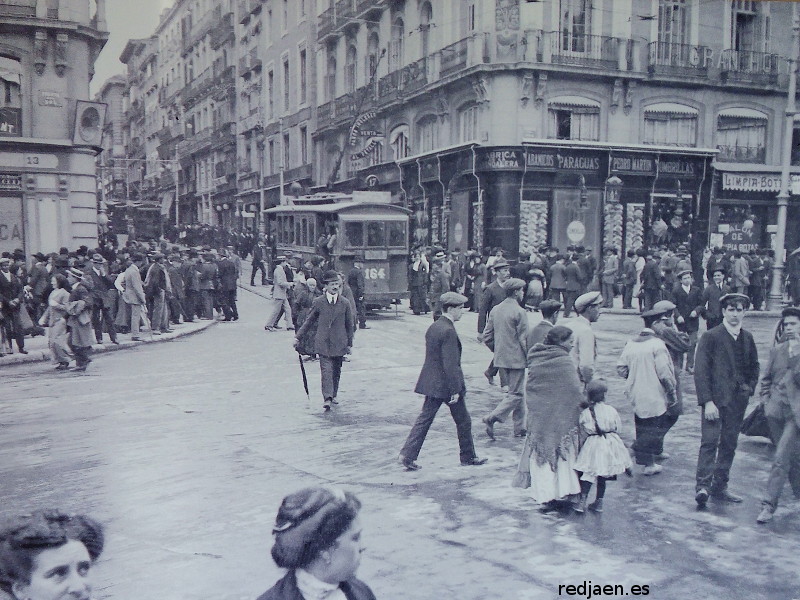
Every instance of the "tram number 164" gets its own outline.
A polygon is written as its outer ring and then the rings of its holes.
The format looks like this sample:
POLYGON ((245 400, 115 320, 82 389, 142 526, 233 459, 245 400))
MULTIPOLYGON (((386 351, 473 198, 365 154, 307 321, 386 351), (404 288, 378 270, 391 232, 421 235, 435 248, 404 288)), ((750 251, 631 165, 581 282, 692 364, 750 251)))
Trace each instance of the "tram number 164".
POLYGON ((385 268, 381 267, 382 268, 369 268, 365 269, 365 278, 368 279, 375 280, 382 279, 386 279, 386 273, 385 268))

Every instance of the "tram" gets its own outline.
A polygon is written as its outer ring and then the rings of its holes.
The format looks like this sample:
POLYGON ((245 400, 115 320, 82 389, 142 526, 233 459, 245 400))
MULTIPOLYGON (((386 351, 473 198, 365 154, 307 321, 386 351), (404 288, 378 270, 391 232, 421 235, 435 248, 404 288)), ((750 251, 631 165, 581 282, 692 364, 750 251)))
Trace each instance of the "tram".
POLYGON ((364 261, 365 287, 365 305, 372 308, 386 308, 409 296, 408 287, 409 226, 410 210, 390 203, 390 192, 355 191, 351 194, 323 193, 286 199, 288 203, 265 210, 271 234, 275 236, 279 252, 302 257, 303 261, 320 254, 319 243, 327 239, 326 250, 336 269, 346 276, 357 257, 364 261))

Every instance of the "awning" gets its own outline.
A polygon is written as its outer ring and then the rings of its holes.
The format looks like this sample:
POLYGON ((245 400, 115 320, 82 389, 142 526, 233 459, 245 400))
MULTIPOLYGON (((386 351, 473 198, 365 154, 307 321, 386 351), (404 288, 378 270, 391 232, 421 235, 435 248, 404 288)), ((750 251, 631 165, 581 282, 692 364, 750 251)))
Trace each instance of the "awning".
POLYGON ((549 100, 548 105, 551 107, 578 108, 594 108, 599 110, 600 106, 600 103, 591 99, 579 96, 560 96, 549 100))
POLYGON ((21 85, 21 66, 20 62, 9 58, 0 56, 0 78, 6 81, 17 85, 21 85))
POLYGON ((766 120, 768 120, 768 116, 764 113, 754 109, 740 107, 742 108, 729 108, 721 110, 718 116, 722 117, 743 118, 766 120))
POLYGON ((644 114, 655 113, 679 115, 691 115, 698 116, 698 110, 690 106, 676 103, 655 103, 644 108, 644 114))
POLYGON ((161 205, 160 209, 161 215, 168 215, 171 209, 172 204, 174 200, 174 193, 165 193, 162 197, 161 205))

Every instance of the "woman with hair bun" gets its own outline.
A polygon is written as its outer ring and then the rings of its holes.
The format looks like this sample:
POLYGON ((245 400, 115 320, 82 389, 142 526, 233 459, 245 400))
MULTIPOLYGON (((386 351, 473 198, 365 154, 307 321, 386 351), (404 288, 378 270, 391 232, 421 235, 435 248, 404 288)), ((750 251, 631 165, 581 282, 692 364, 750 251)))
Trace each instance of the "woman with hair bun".
POLYGON ((13 517, 0 525, 0 588, 16 600, 90 600, 92 592, 91 567, 102 552, 104 541, 102 525, 83 515, 70 516, 56 511, 38 511, 28 515, 13 517))
POLYGON ((276 564, 289 572, 272 587, 257 600, 376 600, 368 586, 355 577, 364 548, 361 543, 362 526, 358 514, 362 504, 352 493, 329 487, 314 487, 301 490, 285 497, 278 512, 274 529, 275 541, 271 553, 276 564))

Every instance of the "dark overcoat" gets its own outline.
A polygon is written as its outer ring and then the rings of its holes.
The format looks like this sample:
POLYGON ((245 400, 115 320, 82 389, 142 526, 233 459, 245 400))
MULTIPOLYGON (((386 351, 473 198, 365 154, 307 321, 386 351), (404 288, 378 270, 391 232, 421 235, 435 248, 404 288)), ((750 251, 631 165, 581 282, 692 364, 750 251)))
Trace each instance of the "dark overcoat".
POLYGON ((461 365, 461 357, 462 347, 453 323, 448 317, 441 317, 430 326, 425 334, 426 346, 426 351, 424 363, 415 388, 416 393, 436 398, 449 398, 456 394, 462 394, 466 392, 465 382, 461 365))
MULTIPOLYGON (((725 328, 723 323, 702 334, 698 344, 695 359, 695 372, 694 377, 698 404, 703 405, 712 400, 717 407, 727 407, 738 398, 746 397, 737 388, 737 371, 735 359, 735 341, 725 328)), ((748 386, 751 396, 759 380, 759 365, 757 351, 753 337, 748 331, 741 329, 740 334, 743 338, 745 355, 744 360, 745 368, 742 374, 743 381, 748 386)))
POLYGON ((703 309, 702 292, 698 287, 691 286, 688 295, 680 284, 676 284, 673 289, 673 301, 676 306, 676 312, 684 318, 684 324, 678 324, 678 330, 688 333, 694 333, 698 331, 699 327, 699 317, 703 309), (693 310, 697 312, 694 318, 690 316, 693 310))
MULTIPOLYGON (((269 590, 260 596, 257 600, 305 600, 298 589, 295 571, 290 571, 269 590)), ((374 594, 366 584, 355 578, 352 578, 341 583, 340 588, 348 600, 376 600, 374 594)))
POLYGON ((335 304, 330 304, 327 299, 327 295, 324 294, 314 300, 307 318, 296 335, 297 339, 302 339, 310 329, 316 326, 316 334, 314 340, 314 351, 321 356, 336 357, 345 355, 347 348, 352 347, 354 332, 354 321, 352 305, 344 295, 340 294, 335 304))

